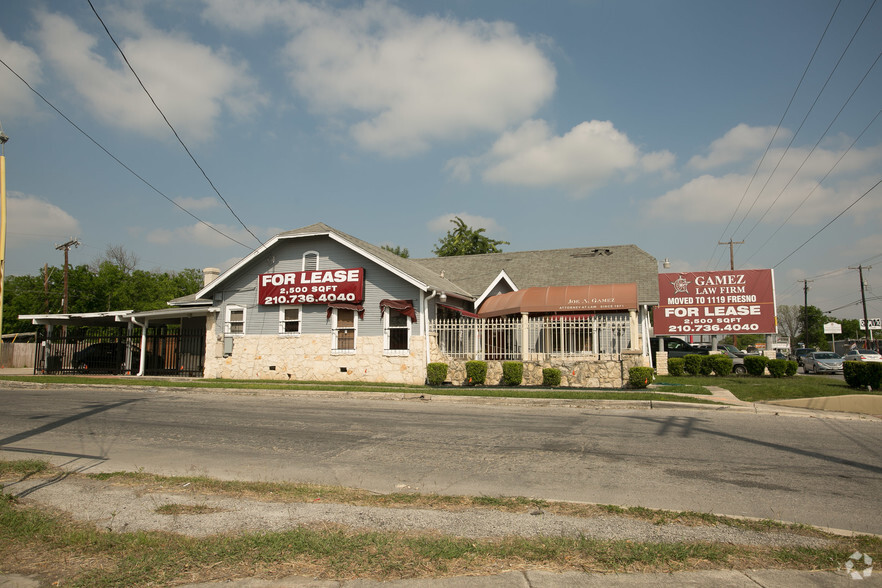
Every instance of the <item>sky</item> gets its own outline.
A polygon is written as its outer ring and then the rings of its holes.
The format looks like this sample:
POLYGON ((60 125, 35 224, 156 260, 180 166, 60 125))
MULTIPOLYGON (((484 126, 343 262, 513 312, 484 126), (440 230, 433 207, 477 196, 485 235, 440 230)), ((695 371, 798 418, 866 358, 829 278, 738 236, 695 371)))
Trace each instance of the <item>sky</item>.
POLYGON ((882 52, 882 7, 869 0, 589 0, 306 1, 188 0, 11 0, 0 6, 0 124, 10 140, 5 146, 8 205, 7 275, 39 275, 44 264, 60 267, 65 256, 56 246, 77 238, 69 263, 91 264, 113 245, 137 257, 140 269, 170 271, 213 266, 226 269, 276 233, 322 222, 369 242, 406 248, 412 257, 429 257, 456 215, 513 251, 635 244, 679 272, 729 269, 732 240, 735 268, 773 268, 778 304, 803 304, 808 280, 808 303, 840 319, 863 316, 858 265, 878 267, 864 271, 868 316, 882 317, 882 133, 882 52))

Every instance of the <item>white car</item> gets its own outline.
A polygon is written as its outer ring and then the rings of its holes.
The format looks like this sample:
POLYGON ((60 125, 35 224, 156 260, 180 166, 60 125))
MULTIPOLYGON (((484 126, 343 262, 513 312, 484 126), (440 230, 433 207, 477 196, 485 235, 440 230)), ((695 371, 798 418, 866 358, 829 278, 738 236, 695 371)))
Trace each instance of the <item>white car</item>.
POLYGON ((852 349, 842 358, 846 361, 882 362, 882 355, 875 351, 867 349, 852 349))

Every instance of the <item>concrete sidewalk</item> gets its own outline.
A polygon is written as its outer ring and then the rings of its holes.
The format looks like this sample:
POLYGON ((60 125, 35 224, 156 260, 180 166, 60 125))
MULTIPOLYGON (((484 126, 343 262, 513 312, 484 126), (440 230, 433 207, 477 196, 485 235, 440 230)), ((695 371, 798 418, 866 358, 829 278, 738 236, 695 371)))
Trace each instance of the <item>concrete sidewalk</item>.
MULTIPOLYGON (((428 588, 500 588, 637 587, 670 588, 712 586, 716 588, 797 588, 855 586, 863 588, 882 586, 882 573, 860 578, 860 584, 843 569, 838 571, 746 570, 716 570, 689 572, 633 574, 599 574, 572 572, 556 573, 541 571, 509 572, 491 576, 467 576, 447 578, 403 580, 383 582, 372 580, 324 580, 295 576, 278 580, 246 579, 232 579, 206 583, 178 585, 182 588, 428 588)), ((41 588, 48 586, 31 577, 15 575, 0 575, 0 588, 41 588)))

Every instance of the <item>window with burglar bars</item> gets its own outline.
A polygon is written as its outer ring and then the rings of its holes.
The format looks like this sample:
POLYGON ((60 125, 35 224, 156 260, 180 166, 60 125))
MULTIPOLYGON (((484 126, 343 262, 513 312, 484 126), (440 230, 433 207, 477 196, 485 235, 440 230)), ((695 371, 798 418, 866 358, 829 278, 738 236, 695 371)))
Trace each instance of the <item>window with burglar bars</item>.
POLYGON ((523 321, 516 317, 503 317, 492 319, 473 319, 469 318, 439 319, 431 322, 430 331, 435 335, 440 351, 451 358, 498 360, 521 360, 528 356, 542 355, 556 357, 570 357, 606 355, 620 355, 622 351, 631 347, 629 314, 609 314, 605 315, 565 315, 528 318, 525 337, 523 321))

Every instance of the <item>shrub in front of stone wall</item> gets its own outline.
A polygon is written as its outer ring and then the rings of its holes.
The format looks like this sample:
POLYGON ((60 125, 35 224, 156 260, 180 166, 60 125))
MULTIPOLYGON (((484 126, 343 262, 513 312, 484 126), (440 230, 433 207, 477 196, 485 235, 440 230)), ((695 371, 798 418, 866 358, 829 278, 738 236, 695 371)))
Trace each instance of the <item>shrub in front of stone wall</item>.
POLYGON ((693 376, 699 375, 701 367, 702 357, 703 356, 695 354, 691 354, 684 357, 684 369, 687 374, 693 376))
POLYGON ((427 364, 427 381, 430 386, 440 386, 446 379, 448 370, 448 366, 446 363, 436 362, 427 364))
POLYGON ((787 362, 785 373, 786 377, 791 377, 796 375, 798 370, 798 365, 797 361, 793 360, 786 360, 787 362))
POLYGON ((731 375, 733 368, 733 362, 731 358, 725 355, 719 354, 711 355, 707 356, 712 359, 712 369, 715 374, 720 377, 725 377, 731 375))
POLYGON ((487 372, 487 362, 474 360, 466 362, 466 372, 468 383, 471 385, 482 385, 485 383, 487 372))
POLYGON ((781 378, 786 376, 787 370, 787 365, 788 361, 781 359, 773 359, 768 361, 767 366, 769 372, 772 377, 777 378, 781 378))
POLYGON ((763 376, 768 360, 765 356, 757 355, 753 356, 744 356, 744 365, 748 374, 754 376, 763 376))
POLYGON ((544 386, 553 387, 560 386, 561 382, 561 371, 556 368, 544 368, 542 371, 543 378, 542 385, 544 386))
POLYGON ((685 359, 681 357, 675 358, 668 358, 668 374, 671 376, 685 376, 685 359))
POLYGON ((502 383, 507 386, 517 386, 521 384, 523 380, 524 367, 522 362, 509 361, 507 362, 503 362, 502 367, 503 374, 502 379, 502 383))
POLYGON ((630 388, 647 388, 654 378, 654 369, 647 367, 631 367, 629 370, 629 379, 628 383, 630 388))

